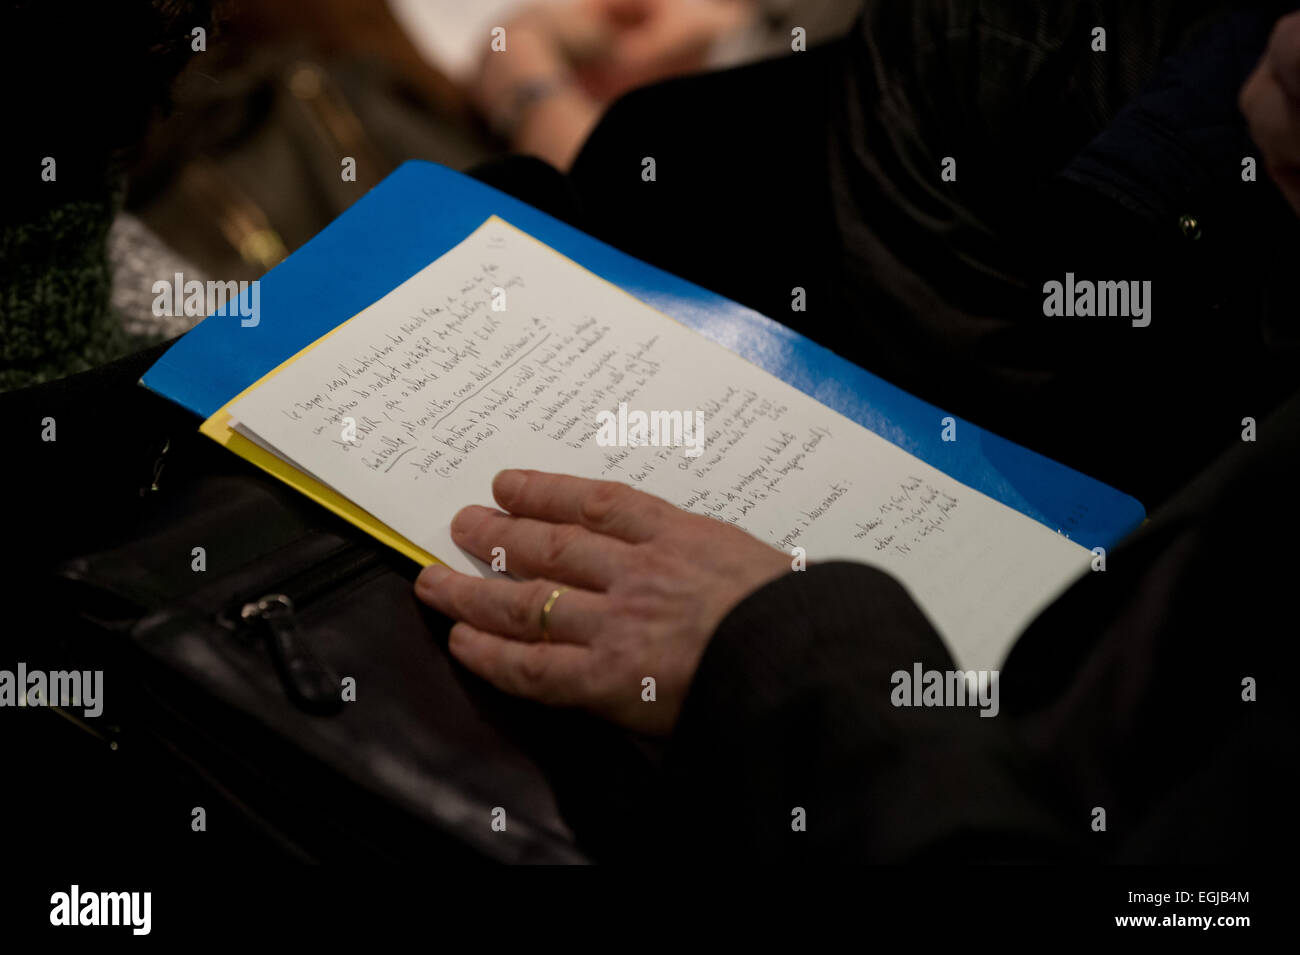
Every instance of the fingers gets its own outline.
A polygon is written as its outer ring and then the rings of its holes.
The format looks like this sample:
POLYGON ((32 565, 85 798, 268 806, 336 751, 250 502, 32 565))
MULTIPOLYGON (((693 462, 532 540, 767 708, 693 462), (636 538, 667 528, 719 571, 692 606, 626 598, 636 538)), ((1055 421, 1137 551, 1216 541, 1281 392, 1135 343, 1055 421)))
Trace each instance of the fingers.
POLYGON ((749 0, 716 0, 709 5, 712 16, 712 27, 720 35, 742 26, 755 17, 755 7, 749 0))
POLYGON ((575 706, 589 703, 592 697, 589 686, 590 650, 584 647, 559 643, 523 643, 502 637, 462 622, 455 625, 450 631, 449 649, 453 656, 470 670, 505 692, 554 706, 575 706))
POLYGON ((608 536, 597 534, 576 524, 554 523, 510 515, 488 508, 472 506, 461 510, 452 522, 451 529, 453 541, 479 558, 491 562, 495 548, 504 548, 507 570, 515 576, 548 578, 594 590, 605 590, 616 576, 630 563, 631 545, 608 536))
POLYGON ((537 471, 507 470, 499 473, 493 483, 493 495, 501 506, 515 515, 556 523, 576 524, 598 534, 604 534, 632 543, 640 543, 657 535, 678 511, 663 500, 615 482, 593 480, 537 471))
POLYGON ((654 0, 595 0, 595 4, 600 8, 603 15, 614 25, 621 28, 633 27, 643 22, 652 14, 654 7, 654 0))
POLYGON ((1277 82, 1271 70, 1262 64, 1246 83, 1241 96, 1241 103, 1249 124, 1253 138, 1272 162, 1288 165, 1300 162, 1300 101, 1291 99, 1277 82))
MULTIPOLYGON (((522 582, 499 578, 481 578, 458 573, 442 565, 431 565, 423 570, 416 581, 415 590, 419 599, 451 618, 468 623, 482 630, 519 641, 537 642, 542 640, 541 611, 558 585, 552 581, 538 580, 522 582)), ((566 590, 554 604, 548 618, 550 640, 555 643, 588 644, 599 635, 602 622, 609 619, 604 597, 577 588, 566 590)))
POLYGON ((1289 97, 1300 103, 1300 12, 1287 15, 1279 19, 1270 38, 1266 59, 1276 80, 1289 97))
POLYGON ((1268 173, 1292 205, 1300 212, 1300 101, 1292 100, 1276 81, 1273 72, 1267 63, 1261 63, 1243 88, 1240 98, 1240 105, 1248 121, 1252 137, 1263 152, 1268 173))

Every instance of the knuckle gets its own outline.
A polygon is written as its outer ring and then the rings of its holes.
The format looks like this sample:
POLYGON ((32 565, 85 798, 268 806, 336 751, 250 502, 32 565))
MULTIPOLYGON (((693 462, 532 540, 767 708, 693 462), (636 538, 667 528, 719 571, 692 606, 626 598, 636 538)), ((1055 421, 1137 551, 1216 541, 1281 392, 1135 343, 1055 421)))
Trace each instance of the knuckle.
POLYGON ((606 641, 593 650, 577 678, 586 702, 597 703, 610 701, 616 697, 620 687, 626 680, 626 652, 624 647, 620 646, 620 641, 606 641))
POLYGON ((1258 88, 1261 81, 1258 69, 1249 78, 1240 89, 1238 96, 1238 109, 1250 119, 1256 111, 1255 105, 1258 99, 1258 88))
POLYGON ((1292 13, 1278 21, 1268 43, 1266 58, 1274 74, 1278 76, 1280 82, 1293 89, 1295 81, 1300 81, 1300 50, 1300 13, 1292 13))
POLYGON ((1269 42, 1269 51, 1270 57, 1281 56, 1281 63, 1294 62, 1300 55, 1300 10, 1281 17, 1276 23, 1269 42))
POLYGON ((616 711, 629 702, 628 688, 630 680, 630 673, 627 669, 619 670, 600 665, 600 660, 593 655, 582 669, 578 685, 582 694, 579 700, 581 704, 607 713, 616 711))
POLYGON ((540 557, 544 568, 554 568, 562 566, 565 560, 569 556, 581 533, 580 529, 573 525, 553 525, 546 532, 542 542, 540 557))
POLYGON ((445 613, 449 616, 459 619, 464 619, 467 601, 466 582, 457 576, 448 576, 440 586, 440 590, 445 613))
POLYGON ((643 547, 638 553, 638 579, 646 583, 659 581, 672 575, 679 570, 683 563, 680 557, 666 548, 660 547, 643 547))
POLYGON ((624 597, 625 609, 628 614, 643 621, 652 621, 660 619, 664 613, 666 605, 674 599, 669 587, 657 580, 652 582, 648 581, 624 597))
POLYGON ((617 592, 619 614, 626 618, 644 621, 658 617, 664 610, 666 604, 671 604, 685 597, 689 586, 683 586, 682 575, 671 566, 671 557, 659 556, 648 562, 640 563, 636 572, 617 592))
POLYGON ((515 633, 524 633, 536 629, 535 614, 540 613, 540 608, 545 597, 540 596, 540 587, 535 583, 527 587, 520 589, 517 599, 509 601, 506 608, 508 622, 515 633))
POLYGON ((579 506, 579 517, 585 525, 598 529, 602 529, 609 526, 616 512, 624 502, 629 489, 614 482, 601 482, 584 495, 579 506))
POLYGON ((676 513, 676 510, 661 499, 648 494, 638 494, 636 498, 636 508, 639 516, 644 517, 648 523, 657 524, 676 513))
POLYGON ((531 616, 519 601, 515 601, 506 606, 506 614, 508 629, 513 633, 522 633, 528 625, 531 616))
POLYGON ((544 689, 547 677, 550 671, 550 658, 548 647, 544 644, 532 644, 527 646, 520 658, 519 669, 519 675, 525 687, 532 692, 537 693, 544 689))
POLYGON ((617 684, 624 680, 628 671, 633 668, 637 657, 634 647, 636 640, 635 634, 626 632, 618 639, 604 641, 602 665, 598 677, 605 684, 617 684))

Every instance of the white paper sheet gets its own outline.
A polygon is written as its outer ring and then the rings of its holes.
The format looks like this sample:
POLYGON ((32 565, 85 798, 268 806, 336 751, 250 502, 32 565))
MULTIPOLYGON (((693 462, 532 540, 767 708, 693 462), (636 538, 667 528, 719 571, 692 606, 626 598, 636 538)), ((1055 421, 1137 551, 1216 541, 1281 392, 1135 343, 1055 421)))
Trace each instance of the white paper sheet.
MULTIPOLYGON (((851 559, 880 566, 900 578, 935 625, 964 669, 995 669, 1030 618, 1089 566, 1089 550, 947 476, 736 355, 653 309, 495 216, 457 246, 337 330, 230 408, 237 429, 300 465, 383 522, 461 572, 492 573, 451 543, 448 523, 457 510, 471 503, 493 506, 491 478, 502 468, 521 467, 624 481, 690 510, 733 522, 785 551, 802 546, 809 561, 851 559), (599 412, 615 412, 622 401, 629 410, 702 412, 706 444, 697 458, 681 447, 604 447, 596 439, 599 412), (355 441, 343 440, 349 417, 355 424, 355 441)), ((870 616, 862 619, 863 640, 871 640, 870 616)))

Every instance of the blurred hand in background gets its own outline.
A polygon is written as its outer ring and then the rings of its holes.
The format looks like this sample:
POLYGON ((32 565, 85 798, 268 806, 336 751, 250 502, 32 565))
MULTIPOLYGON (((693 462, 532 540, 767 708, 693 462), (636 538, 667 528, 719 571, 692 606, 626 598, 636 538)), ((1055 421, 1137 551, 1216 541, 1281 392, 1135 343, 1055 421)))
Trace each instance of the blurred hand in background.
POLYGON ((607 104, 630 89, 703 68, 715 43, 747 24, 756 11, 752 0, 570 0, 559 4, 541 4, 528 8, 505 25, 506 50, 486 52, 471 90, 472 100, 492 125, 518 151, 537 155, 561 169, 567 169, 607 104))
POLYGON ((578 78, 592 96, 607 102, 629 90, 674 75, 692 72, 704 67, 714 43, 746 24, 755 10, 751 0, 577 0, 566 9, 560 8, 556 34, 575 68, 578 78))
POLYGON ((1300 11, 1281 18, 1274 29, 1266 53, 1240 93, 1240 106, 1248 121, 1253 137, 1263 153, 1267 171, 1296 211, 1300 214, 1300 11))

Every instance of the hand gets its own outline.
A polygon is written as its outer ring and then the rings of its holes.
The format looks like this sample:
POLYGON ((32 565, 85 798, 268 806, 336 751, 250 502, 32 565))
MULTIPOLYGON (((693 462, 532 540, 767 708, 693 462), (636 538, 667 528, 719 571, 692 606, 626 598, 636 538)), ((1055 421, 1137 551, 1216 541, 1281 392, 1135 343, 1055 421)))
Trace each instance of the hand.
POLYGON ((486 51, 481 60, 477 75, 469 89, 471 98, 481 113, 490 118, 509 106, 518 88, 526 83, 570 78, 571 74, 568 62, 554 34, 554 25, 542 9, 526 11, 506 26, 505 51, 486 51))
POLYGON ((496 476, 492 493, 505 512, 478 506, 463 508, 451 523, 454 542, 489 563, 493 548, 504 547, 508 572, 528 580, 480 579, 435 564, 422 570, 414 586, 419 599, 458 621, 450 631, 450 652, 465 666, 504 691, 553 705, 580 707, 629 728, 652 734, 671 733, 706 645, 725 616, 748 594, 791 569, 791 558, 731 525, 680 510, 663 500, 621 484, 532 471, 506 470, 496 476), (542 640, 540 611, 557 586, 570 586, 552 606, 549 641, 542 640), (656 701, 642 701, 643 678, 655 679, 656 701))
POLYGON ((1249 123, 1253 138, 1264 154, 1266 170, 1296 211, 1300 214, 1300 13, 1293 13, 1281 18, 1276 25, 1263 58, 1242 89, 1239 104, 1249 123))
POLYGON ((606 103, 631 89, 702 68, 713 45, 742 26, 755 14, 753 0, 578 0, 571 7, 575 21, 592 24, 582 32, 586 45, 570 44, 579 78, 590 94, 606 103))
POLYGON ((560 5, 542 4, 527 8, 506 25, 506 52, 485 54, 473 94, 480 107, 490 111, 510 84, 562 74, 570 74, 589 96, 603 105, 634 87, 702 67, 709 49, 719 39, 743 24, 753 14, 752 0, 571 0, 560 5))

